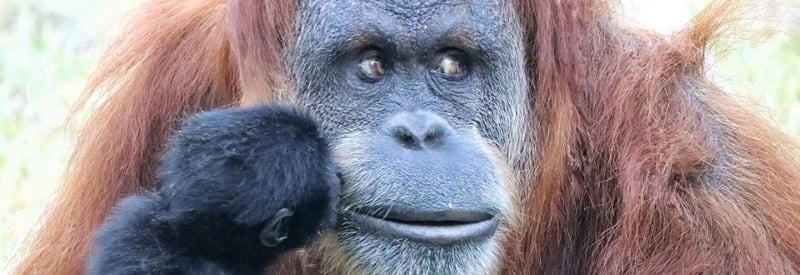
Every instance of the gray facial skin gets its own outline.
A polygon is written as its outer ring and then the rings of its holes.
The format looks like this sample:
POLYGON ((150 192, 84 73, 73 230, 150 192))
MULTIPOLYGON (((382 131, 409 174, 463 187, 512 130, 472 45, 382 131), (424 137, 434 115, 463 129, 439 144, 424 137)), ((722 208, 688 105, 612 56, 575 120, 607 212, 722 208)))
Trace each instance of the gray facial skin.
POLYGON ((288 50, 286 67, 298 92, 298 100, 321 124, 324 135, 332 144, 343 182, 343 190, 336 236, 336 252, 341 254, 344 268, 351 272, 389 273, 486 274, 495 270, 501 252, 499 243, 514 216, 513 176, 527 154, 522 148, 529 132, 526 114, 527 91, 521 35, 516 16, 502 1, 400 0, 309 0, 301 2, 294 47, 288 50))

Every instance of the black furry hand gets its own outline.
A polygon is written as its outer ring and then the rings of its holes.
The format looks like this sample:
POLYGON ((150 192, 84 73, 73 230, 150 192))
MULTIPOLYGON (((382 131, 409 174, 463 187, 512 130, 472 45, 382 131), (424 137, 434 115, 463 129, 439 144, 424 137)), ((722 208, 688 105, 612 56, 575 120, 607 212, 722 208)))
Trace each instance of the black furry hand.
POLYGON ((180 129, 173 137, 159 169, 160 190, 155 193, 125 199, 98 232, 96 246, 90 259, 89 274, 98 274, 123 270, 134 273, 189 272, 259 273, 267 262, 287 250, 304 245, 320 232, 334 225, 339 192, 339 184, 326 142, 321 138, 316 123, 297 108, 277 105, 267 105, 242 109, 227 109, 202 113, 185 121, 180 129))

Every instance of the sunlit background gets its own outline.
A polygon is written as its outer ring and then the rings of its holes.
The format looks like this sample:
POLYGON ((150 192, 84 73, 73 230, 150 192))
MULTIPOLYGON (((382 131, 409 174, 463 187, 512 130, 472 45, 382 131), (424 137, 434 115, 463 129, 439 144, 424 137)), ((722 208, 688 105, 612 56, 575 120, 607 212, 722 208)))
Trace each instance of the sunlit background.
MULTIPOLYGON (((59 182, 74 135, 73 129, 64 126, 65 118, 113 31, 120 25, 125 11, 140 1, 68 0, 1 0, 0 5, 0 265, 6 265, 14 259, 14 252, 23 247, 23 236, 32 227, 59 182)), ((790 6, 761 5, 766 8, 759 21, 778 21, 773 36, 752 42, 734 43, 724 57, 715 57, 711 65, 715 77, 739 96, 751 102, 754 109, 769 118, 773 123, 796 137, 800 135, 800 20, 796 17, 800 12, 797 7, 800 0, 790 0, 790 6)), ((652 0, 623 0, 622 10, 631 18, 631 22, 665 33, 676 31, 709 1, 705 0, 656 1, 652 0)))

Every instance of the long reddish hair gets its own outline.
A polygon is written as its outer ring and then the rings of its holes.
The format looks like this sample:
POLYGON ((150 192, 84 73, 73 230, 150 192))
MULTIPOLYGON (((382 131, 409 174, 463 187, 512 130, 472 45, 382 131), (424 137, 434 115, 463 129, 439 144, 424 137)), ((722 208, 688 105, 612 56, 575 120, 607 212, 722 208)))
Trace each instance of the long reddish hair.
MULTIPOLYGON (((533 129, 536 142, 523 192, 524 225, 508 239, 503 272, 518 274, 561 273, 729 273, 770 274, 800 271, 800 163, 797 146, 788 138, 763 123, 704 77, 703 59, 707 45, 733 11, 729 2, 718 2, 699 15, 685 31, 666 37, 618 25, 608 2, 600 0, 549 1, 519 0, 517 4, 527 43, 533 129)), ((32 239, 30 250, 16 270, 22 274, 81 274, 94 231, 118 199, 154 186, 153 168, 166 139, 181 117, 211 108, 270 101, 291 90, 282 65, 282 51, 291 41, 297 1, 221 0, 150 0, 137 14, 106 55, 79 102, 78 110, 97 104, 83 130, 69 164, 68 177, 32 239)), ((284 271, 313 273, 315 266, 304 250, 286 256, 274 267, 284 271)))

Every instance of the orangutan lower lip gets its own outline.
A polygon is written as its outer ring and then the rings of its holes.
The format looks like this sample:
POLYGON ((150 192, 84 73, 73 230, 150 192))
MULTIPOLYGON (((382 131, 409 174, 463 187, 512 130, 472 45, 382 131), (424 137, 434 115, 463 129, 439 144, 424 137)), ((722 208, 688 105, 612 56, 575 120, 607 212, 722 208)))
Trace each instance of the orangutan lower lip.
MULTIPOLYGON (((463 210, 449 210, 445 211, 394 211, 381 215, 376 215, 353 213, 352 216, 355 221, 366 228, 380 234, 400 238, 404 238, 416 241, 441 245, 448 245, 456 243, 480 240, 490 237, 496 230, 498 226, 498 219, 487 212, 463 210)), ((365 214, 369 212, 358 211, 365 214)))

